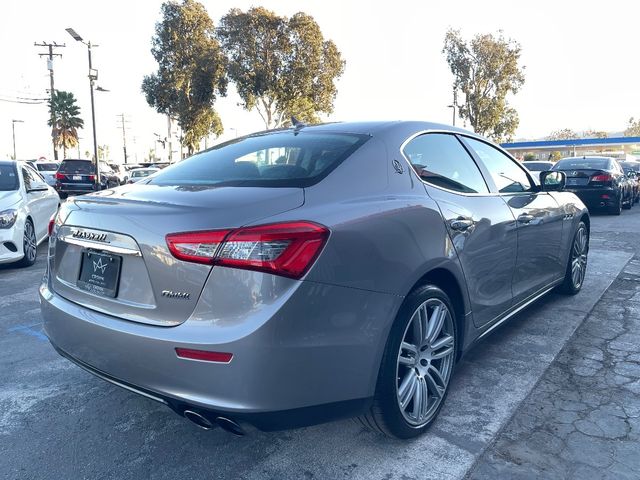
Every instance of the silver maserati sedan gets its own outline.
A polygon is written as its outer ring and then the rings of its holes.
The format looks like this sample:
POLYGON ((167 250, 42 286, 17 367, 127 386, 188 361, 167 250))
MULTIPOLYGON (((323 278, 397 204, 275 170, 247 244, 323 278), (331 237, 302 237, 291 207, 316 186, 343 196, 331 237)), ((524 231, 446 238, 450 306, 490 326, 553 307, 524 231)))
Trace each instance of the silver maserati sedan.
POLYGON ((300 427, 343 417, 359 417, 365 425, 400 439, 421 435, 434 421, 445 400, 457 360, 477 342, 528 305, 554 289, 575 295, 582 287, 587 265, 590 219, 584 204, 572 193, 564 192, 564 172, 545 172, 540 183, 503 149, 468 131, 428 122, 327 123, 258 133, 212 147, 134 184, 67 200, 51 225, 47 272, 39 289, 46 333, 58 353, 102 379, 162 403, 204 428, 219 426, 238 435, 253 427, 264 430, 300 427))

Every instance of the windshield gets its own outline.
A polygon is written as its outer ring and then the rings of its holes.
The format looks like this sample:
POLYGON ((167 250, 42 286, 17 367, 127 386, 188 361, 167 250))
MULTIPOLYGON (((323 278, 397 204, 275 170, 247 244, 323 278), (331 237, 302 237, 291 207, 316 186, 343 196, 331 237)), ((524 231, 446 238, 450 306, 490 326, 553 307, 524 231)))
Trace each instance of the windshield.
POLYGON ((610 168, 609 159, 605 158, 574 158, 570 159, 563 159, 554 165, 553 170, 587 169, 600 170, 605 170, 610 168))
POLYGON ((37 166, 38 171, 55 171, 58 169, 58 165, 55 163, 36 163, 36 168, 37 166))
POLYGON ((366 141, 369 137, 365 135, 293 131, 292 130, 246 137, 219 145, 160 171, 148 183, 163 185, 215 185, 289 187, 302 187, 314 184, 325 176, 366 141))
POLYGON ((72 161, 63 161, 59 168, 59 172, 63 173, 72 174, 94 174, 94 167, 91 161, 84 161, 74 160, 72 161))
POLYGON ((12 165, 0 165, 0 191, 13 191, 18 190, 19 183, 15 167, 12 165))

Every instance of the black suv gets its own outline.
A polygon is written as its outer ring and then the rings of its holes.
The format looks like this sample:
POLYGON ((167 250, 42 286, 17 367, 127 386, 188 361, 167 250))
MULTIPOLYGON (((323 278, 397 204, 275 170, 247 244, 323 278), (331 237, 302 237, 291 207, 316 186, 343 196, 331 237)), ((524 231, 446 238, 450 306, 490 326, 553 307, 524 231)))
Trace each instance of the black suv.
POLYGON ((120 184, 110 171, 101 171, 101 183, 99 189, 96 183, 96 171, 94 163, 90 160, 70 159, 64 159, 55 175, 56 182, 55 187, 61 198, 66 198, 68 194, 77 194, 88 193, 117 186, 120 184))

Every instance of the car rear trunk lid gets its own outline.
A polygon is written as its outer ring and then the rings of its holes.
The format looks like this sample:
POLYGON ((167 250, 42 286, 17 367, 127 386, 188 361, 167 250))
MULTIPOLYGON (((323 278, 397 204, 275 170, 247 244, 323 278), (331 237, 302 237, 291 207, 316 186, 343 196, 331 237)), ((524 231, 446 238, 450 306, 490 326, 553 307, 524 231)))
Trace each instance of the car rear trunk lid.
POLYGON ((170 233, 235 228, 299 207, 304 203, 303 188, 226 187, 131 185, 73 199, 64 205, 65 224, 59 226, 53 241, 51 269, 52 287, 58 294, 76 303, 126 320, 165 326, 177 325, 185 321, 193 311, 212 267, 178 260, 172 256, 166 244, 166 235, 170 233), (118 276, 114 285, 107 285, 112 274, 118 276))

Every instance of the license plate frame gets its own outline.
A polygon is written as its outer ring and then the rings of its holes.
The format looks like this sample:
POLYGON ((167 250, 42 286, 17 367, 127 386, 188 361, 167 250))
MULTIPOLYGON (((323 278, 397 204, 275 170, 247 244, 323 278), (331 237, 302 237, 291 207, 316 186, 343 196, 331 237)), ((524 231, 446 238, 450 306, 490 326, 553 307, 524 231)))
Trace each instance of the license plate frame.
POLYGON ((82 175, 73 175, 71 180, 78 181, 82 180, 82 175))
POLYGON ((91 250, 83 250, 81 260, 80 272, 76 283, 77 287, 90 293, 100 296, 110 298, 116 298, 118 294, 119 283, 123 257, 104 252, 91 250))

